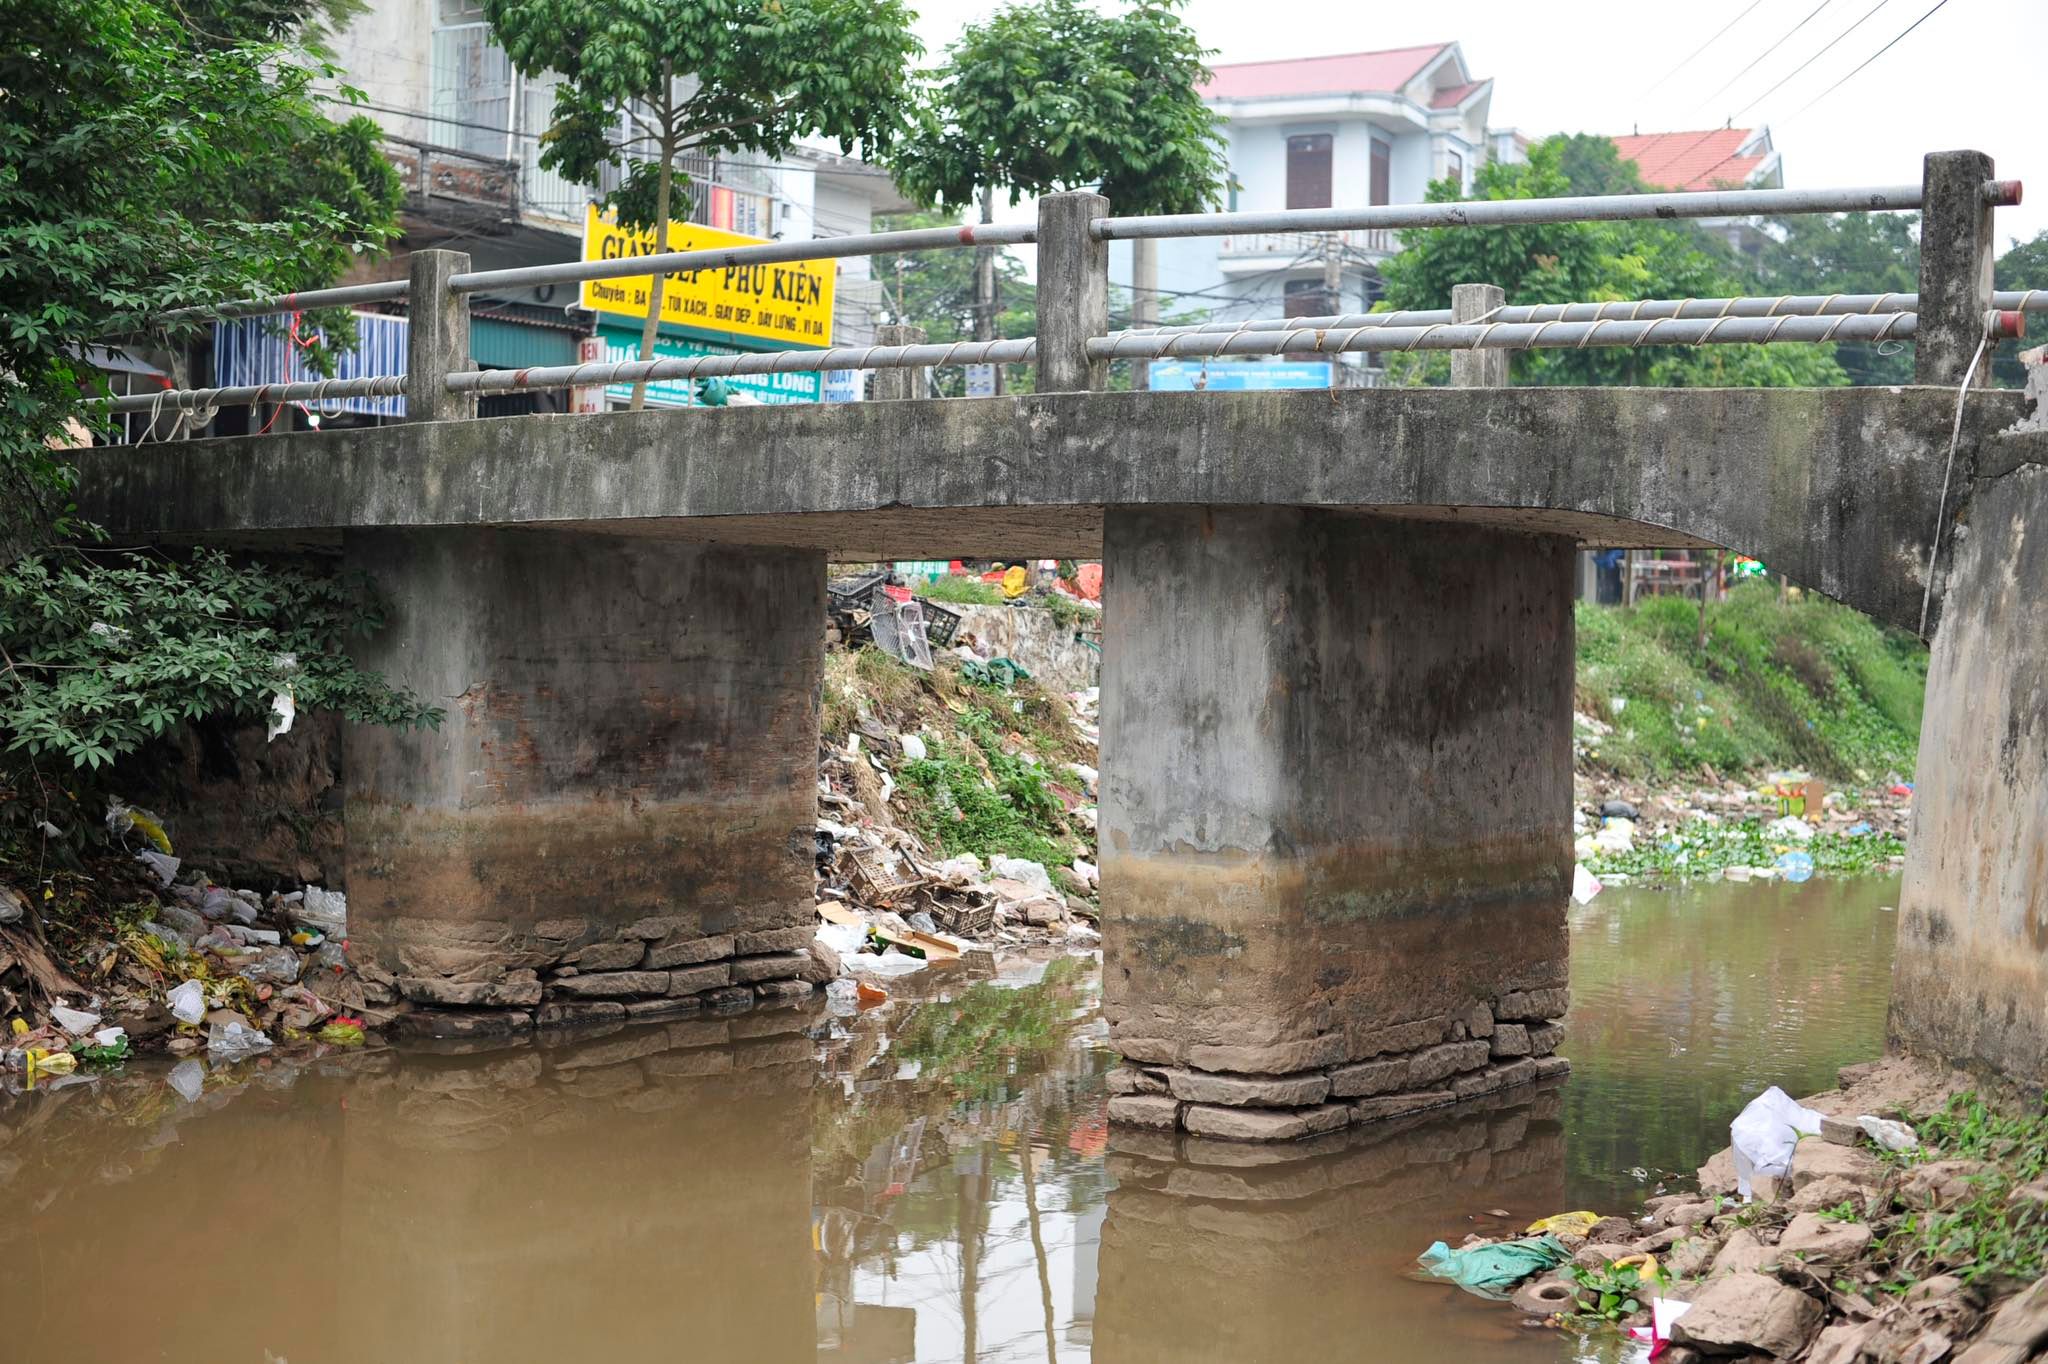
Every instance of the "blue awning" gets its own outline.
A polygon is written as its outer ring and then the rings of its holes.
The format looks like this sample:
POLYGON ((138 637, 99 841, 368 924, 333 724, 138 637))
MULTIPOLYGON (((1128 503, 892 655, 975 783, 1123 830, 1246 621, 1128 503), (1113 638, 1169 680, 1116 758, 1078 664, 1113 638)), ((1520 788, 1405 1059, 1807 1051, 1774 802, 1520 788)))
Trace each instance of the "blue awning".
MULTIPOLYGON (((315 380, 321 377, 294 350, 287 317, 258 317, 214 324, 214 384, 220 388, 315 380)), ((403 375, 406 367, 408 324, 406 318, 357 312, 357 346, 336 356, 335 379, 403 375)), ((333 398, 316 404, 325 413, 351 412, 402 418, 406 412, 404 396, 333 398)), ((320 334, 314 329, 304 329, 301 336, 320 334)))

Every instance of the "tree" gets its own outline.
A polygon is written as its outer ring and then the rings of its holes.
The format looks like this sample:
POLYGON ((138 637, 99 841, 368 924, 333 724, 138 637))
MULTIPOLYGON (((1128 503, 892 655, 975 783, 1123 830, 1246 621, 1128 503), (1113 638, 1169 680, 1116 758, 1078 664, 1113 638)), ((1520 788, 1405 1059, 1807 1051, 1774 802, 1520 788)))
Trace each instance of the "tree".
MULTIPOLYGON (((1200 99, 1206 52, 1178 12, 1182 0, 1138 0, 1120 13, 1104 14, 1079 0, 1036 0, 1003 8, 984 23, 969 26, 947 52, 947 61, 933 74, 913 130, 892 163, 899 182, 914 200, 959 211, 980 200, 984 222, 993 190, 1007 189, 1013 205, 1023 197, 1096 185, 1121 214, 1195 212, 1212 207, 1221 191, 1225 169, 1218 118, 1200 99)), ((994 338, 994 250, 977 252, 977 340, 994 338)))
MULTIPOLYGON (((1999 290, 2048 289, 2048 231, 2043 231, 2027 242, 2013 241, 2009 250, 1995 262, 1994 278, 1999 290)), ((1993 372, 1995 380, 2003 386, 2024 387, 2025 371, 2017 358, 2020 351, 2041 346, 2044 342, 2041 332, 2048 324, 2048 314, 2034 313, 2028 315, 2029 335, 2020 339, 2001 342, 1994 355, 1993 372)))
MULTIPOLYGON (((1735 265, 1724 248, 1695 227, 1655 222, 1578 222, 1486 228, 1448 227, 1404 231, 1402 251, 1383 265, 1386 307, 1404 309, 1448 307, 1454 284, 1496 283, 1512 304, 1528 304, 1719 296, 1742 291, 1735 265)), ((1826 386, 1846 381, 1825 347, 1789 346, 1599 348, 1515 351, 1512 371, 1521 383, 1826 386)), ((1527 163, 1490 162, 1476 176, 1472 198, 1502 199, 1563 196, 1572 191, 1563 166, 1569 151, 1589 165, 1584 148, 1570 139, 1552 138, 1532 148, 1527 163)), ((1428 189, 1432 202, 1461 197, 1457 185, 1441 180, 1428 189)), ((1415 373, 1414 365, 1395 364, 1394 371, 1415 373)))
POLYGON ((1586 196, 1643 193, 1649 190, 1635 162, 1621 159, 1618 147, 1610 137, 1596 134, 1568 134, 1549 139, 1557 148, 1560 168, 1571 195, 1586 196))
POLYGON ((173 345, 197 328, 162 325, 167 310, 325 285, 361 251, 376 250, 394 229, 399 193, 395 172, 376 156, 367 121, 329 122, 311 87, 333 71, 281 38, 332 10, 263 0, 218 0, 195 16, 144 0, 0 0, 8 37, 0 56, 0 360, 0 636, 0 844, 28 829, 61 828, 73 846, 98 820, 80 817, 65 782, 107 764, 178 721, 220 711, 261 712, 281 689, 368 721, 431 722, 436 713, 349 665, 340 640, 378 620, 367 591, 320 573, 221 558, 91 550, 62 543, 94 533, 69 512, 74 471, 65 454, 98 418, 85 401, 104 387, 87 348, 147 339, 173 345))
MULTIPOLYGON (((1852 213, 1837 215, 1801 215, 1770 220, 1766 242, 1755 260, 1749 292, 1766 295, 1848 293, 1917 292, 1919 251, 1916 234, 1917 216, 1891 213, 1852 213)), ((1913 359, 1910 347, 1894 343, 1838 343, 1836 357, 1855 385, 1912 383, 1913 359)))
MULTIPOLYGON (((543 137, 542 164, 583 183, 597 183, 606 171, 620 171, 623 183, 607 198, 622 224, 651 233, 655 251, 666 251, 668 224, 689 205, 688 189, 674 185, 680 159, 745 151, 773 159, 805 136, 823 136, 872 156, 886 153, 905 118, 909 64, 921 51, 902 0, 484 0, 485 14, 514 65, 527 76, 559 75, 551 125, 543 137)), ((638 353, 642 361, 653 357, 666 276, 656 271, 638 353)), ((634 385, 632 408, 644 406, 645 383, 634 385)))

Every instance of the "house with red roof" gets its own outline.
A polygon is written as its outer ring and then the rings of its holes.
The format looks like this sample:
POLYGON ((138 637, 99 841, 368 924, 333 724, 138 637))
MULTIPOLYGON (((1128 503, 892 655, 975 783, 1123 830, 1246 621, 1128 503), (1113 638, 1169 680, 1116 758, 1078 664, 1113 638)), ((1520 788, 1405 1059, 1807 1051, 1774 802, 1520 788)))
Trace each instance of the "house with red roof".
POLYGON ((1701 191, 1722 188, 1783 188, 1782 164, 1767 127, 1731 128, 1618 136, 1612 137, 1622 160, 1634 162, 1645 183, 1656 188, 1677 191, 1701 191))
MULTIPOLYGON (((1216 65, 1201 93, 1223 120, 1230 174, 1227 209, 1246 212, 1421 202, 1431 181, 1449 178, 1468 188, 1478 167, 1491 157, 1521 159, 1521 138, 1488 128, 1493 81, 1472 72, 1458 43, 1446 42, 1390 50, 1216 65)), ((1159 281, 1168 305, 1207 306, 1218 319, 1363 311, 1378 295, 1378 264, 1400 248, 1397 233, 1380 229, 1317 234, 1251 233, 1217 238, 1177 239, 1159 244, 1159 281)))

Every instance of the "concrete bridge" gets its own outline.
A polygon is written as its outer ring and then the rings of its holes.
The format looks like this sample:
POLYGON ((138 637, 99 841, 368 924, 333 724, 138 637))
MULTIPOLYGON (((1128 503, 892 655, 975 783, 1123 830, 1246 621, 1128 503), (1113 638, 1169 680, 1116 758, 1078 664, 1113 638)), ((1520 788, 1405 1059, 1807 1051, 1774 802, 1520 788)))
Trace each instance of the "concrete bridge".
MULTIPOLYGON (((810 936, 823 591, 827 560, 995 554, 1105 560, 1101 834, 1107 1008, 1120 1054, 1114 1118, 1217 1137, 1283 1139, 1489 1093, 1559 1072, 1571 865, 1572 551, 1582 545, 1714 545, 1745 553, 1893 625, 1935 632, 1892 1024, 1897 1042, 2041 1087, 2048 1067, 2048 435, 2012 431, 2030 405, 2013 392, 1957 397, 1990 301, 1983 157, 1967 163, 1968 194, 1942 200, 1930 157, 1918 387, 1826 390, 1505 389, 1504 372, 1464 366, 1466 388, 1237 394, 1058 392, 986 400, 425 421, 384 429, 202 441, 84 456, 80 510, 118 536, 335 551, 390 593, 394 619, 361 660, 448 708, 438 733, 351 729, 344 750, 352 955, 388 995, 523 1022, 672 1012, 789 989, 810 936)), ((1043 374, 1088 380, 1082 324, 1061 344, 1056 309, 1038 341, 1043 374)), ((1042 216, 1040 279, 1057 302, 1064 277, 1042 216)))

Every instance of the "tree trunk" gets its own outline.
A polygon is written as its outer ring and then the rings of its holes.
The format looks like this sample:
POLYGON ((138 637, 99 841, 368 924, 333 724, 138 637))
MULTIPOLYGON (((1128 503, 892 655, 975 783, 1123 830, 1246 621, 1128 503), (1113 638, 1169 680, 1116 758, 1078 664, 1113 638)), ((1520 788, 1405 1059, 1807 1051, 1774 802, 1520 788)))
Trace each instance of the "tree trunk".
MULTIPOLYGON (((668 249, 668 227, 672 197, 673 163, 677 138, 672 102, 668 88, 670 67, 665 63, 662 137, 660 149, 661 155, 657 184, 655 253, 665 253, 668 249)), ((648 314, 642 328, 637 358, 644 362, 653 359, 667 277, 663 272, 654 271, 651 281, 648 314)), ((629 410, 640 411, 645 407, 647 384, 643 378, 633 386, 629 410)))
MULTIPOLYGON (((981 341, 994 340, 996 335, 995 298, 995 249, 984 245, 975 248, 975 302, 974 339, 981 341)), ((993 222, 993 189, 985 188, 981 191, 980 220, 984 225, 993 222)))

